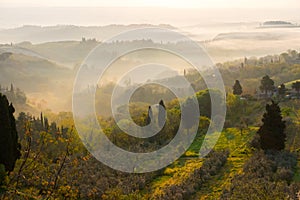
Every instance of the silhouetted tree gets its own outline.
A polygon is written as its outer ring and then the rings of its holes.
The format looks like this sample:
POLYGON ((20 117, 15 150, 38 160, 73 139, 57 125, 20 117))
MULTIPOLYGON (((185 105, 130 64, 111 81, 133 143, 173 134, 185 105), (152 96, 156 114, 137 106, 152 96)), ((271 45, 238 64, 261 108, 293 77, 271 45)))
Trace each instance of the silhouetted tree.
POLYGON ((151 122, 152 117, 153 119, 153 114, 151 106, 148 107, 148 112, 146 121, 146 125, 150 124, 151 122))
POLYGON ((41 125, 43 129, 44 127, 44 120, 42 112, 41 111, 40 115, 41 125))
POLYGON ((248 60, 246 56, 244 59, 244 65, 247 65, 247 62, 248 60))
POLYGON ((11 86, 11 87, 10 91, 13 92, 14 92, 14 88, 12 83, 11 86))
POLYGON ((47 118, 45 116, 44 119, 44 127, 47 132, 49 129, 49 123, 47 118))
POLYGON ((242 86, 240 84, 239 80, 236 80, 234 85, 233 88, 233 94, 236 95, 241 95, 243 91, 242 90, 242 86))
POLYGON ((164 124, 166 116, 166 108, 163 100, 160 100, 159 104, 160 106, 159 105, 158 116, 158 124, 160 128, 162 128, 164 124))
POLYGON ((263 118, 262 120, 263 124, 259 129, 257 133, 259 134, 260 138, 260 144, 262 149, 265 150, 280 150, 284 149, 285 145, 285 143, 286 135, 284 131, 286 126, 285 125, 285 121, 282 120, 281 112, 280 108, 277 103, 276 104, 273 100, 271 105, 267 104, 266 107, 266 113, 264 113, 263 118))
POLYGON ((5 170, 9 172, 13 171, 15 164, 16 160, 20 158, 20 145, 18 142, 18 136, 16 128, 15 118, 14 118, 13 114, 15 110, 12 104, 9 104, 7 98, 0 93, 0 164, 2 164, 5 166, 5 170))
POLYGON ((263 77, 261 81, 260 89, 263 93, 264 91, 266 95, 267 93, 267 92, 275 90, 274 89, 274 81, 267 75, 263 77))

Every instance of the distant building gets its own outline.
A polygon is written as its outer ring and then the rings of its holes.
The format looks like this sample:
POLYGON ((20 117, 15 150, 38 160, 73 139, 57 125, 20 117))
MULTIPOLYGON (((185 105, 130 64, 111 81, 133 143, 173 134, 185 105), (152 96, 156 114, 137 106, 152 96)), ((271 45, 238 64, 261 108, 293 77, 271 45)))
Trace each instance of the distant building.
POLYGON ((276 87, 275 89, 271 91, 267 91, 267 94, 264 90, 262 93, 262 91, 258 89, 256 90, 256 94, 255 94, 257 99, 267 99, 271 98, 275 96, 278 96, 278 91, 276 87))

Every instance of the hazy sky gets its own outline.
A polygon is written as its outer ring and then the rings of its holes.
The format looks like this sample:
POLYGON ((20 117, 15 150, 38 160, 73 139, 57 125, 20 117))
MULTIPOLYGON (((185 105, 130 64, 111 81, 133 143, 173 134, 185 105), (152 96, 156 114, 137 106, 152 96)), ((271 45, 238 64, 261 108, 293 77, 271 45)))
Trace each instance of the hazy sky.
POLYGON ((299 0, 179 0, 98 0, 4 0, 0 0, 0 28, 10 28, 25 25, 40 25, 45 26, 61 24, 84 25, 82 26, 93 25, 124 24, 142 23, 155 24, 169 24, 177 26, 185 26, 205 23, 224 22, 262 22, 268 20, 286 20, 295 23, 300 23, 300 13, 299 15, 300 5, 299 0))
POLYGON ((146 7, 150 6, 155 7, 164 7, 187 8, 226 8, 230 7, 251 8, 259 7, 274 8, 292 8, 299 7, 299 0, 1 0, 1 6, 13 6, 11 7, 18 6, 71 6, 88 7, 92 6, 107 7, 146 7))

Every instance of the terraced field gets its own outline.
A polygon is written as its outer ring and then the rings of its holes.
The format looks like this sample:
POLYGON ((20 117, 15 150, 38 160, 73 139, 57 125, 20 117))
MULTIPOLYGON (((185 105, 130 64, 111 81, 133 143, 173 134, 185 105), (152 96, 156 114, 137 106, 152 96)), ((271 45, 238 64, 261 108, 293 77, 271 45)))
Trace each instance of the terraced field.
MULTIPOLYGON (((218 141, 214 149, 217 150, 223 150, 228 149, 230 153, 226 163, 217 174, 207 181, 197 190, 192 199, 214 199, 219 198, 222 192, 223 188, 228 187, 230 181, 236 173, 240 173, 245 162, 251 155, 251 150, 247 145, 257 130, 255 126, 241 132, 238 128, 230 128, 226 129, 222 132, 218 141)), ((173 185, 179 185, 185 182, 196 170, 200 169, 203 163, 204 159, 198 158, 198 152, 204 137, 200 137, 195 140, 187 153, 163 171, 163 173, 152 181, 148 188, 152 191, 152 197, 157 196, 164 193, 164 189, 173 185)), ((143 197, 146 199, 150 197, 143 197)))
POLYGON ((248 143, 256 132, 257 128, 252 126, 250 129, 243 132, 241 136, 240 130, 233 128, 226 129, 222 134, 215 148, 216 149, 224 149, 229 148, 230 152, 227 162, 224 166, 221 171, 210 180, 198 191, 194 197, 194 199, 218 199, 221 195, 223 189, 229 186, 231 180, 236 174, 241 172, 244 164, 247 159, 251 156, 251 151, 247 145, 248 143))
POLYGON ((189 159, 183 158, 182 158, 177 161, 171 166, 166 168, 162 176, 160 176, 153 181, 151 185, 151 189, 153 190, 153 196, 155 196, 159 195, 163 193, 164 188, 169 187, 173 185, 177 185, 181 184, 186 181, 189 177, 189 175, 195 171, 197 169, 201 168, 202 164, 202 159, 194 158, 189 159))

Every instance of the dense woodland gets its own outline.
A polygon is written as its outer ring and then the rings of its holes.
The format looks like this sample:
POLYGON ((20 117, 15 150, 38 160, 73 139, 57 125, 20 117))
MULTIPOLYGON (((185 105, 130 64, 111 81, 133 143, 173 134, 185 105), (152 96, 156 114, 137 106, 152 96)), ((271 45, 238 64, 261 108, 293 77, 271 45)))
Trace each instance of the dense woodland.
MULTIPOLYGON (((213 151, 203 159, 199 157, 199 150, 210 122, 211 112, 210 92, 218 94, 218 91, 206 90, 200 75, 191 70, 184 74, 193 84, 201 113, 196 138, 188 150, 172 164, 156 172, 137 174, 126 173, 113 170, 99 162, 86 150, 74 127, 72 112, 54 113, 48 110, 36 115, 27 112, 16 113, 14 106, 26 105, 26 94, 12 84, 9 88, 1 85, 0 108, 0 120, 1 146, 0 171, 1 199, 300 199, 300 170, 299 166, 300 138, 300 98, 289 98, 289 90, 299 94, 300 54, 296 51, 289 51, 280 55, 268 56, 261 58, 247 58, 218 65, 224 80, 227 92, 226 97, 227 114, 224 128, 213 151), (258 92, 266 95, 259 96, 258 92)), ((182 99, 173 99, 164 97, 165 91, 152 86, 142 91, 150 93, 153 99, 141 102, 141 94, 136 94, 130 105, 130 114, 136 123, 143 126, 149 123, 149 105, 155 101, 166 108, 166 112, 159 114, 167 117, 166 123, 160 132, 151 138, 139 139, 122 132, 111 117, 98 116, 98 121, 104 128, 104 132, 113 143, 124 149, 136 152, 146 152, 158 149, 170 142, 178 130, 181 113, 179 102, 189 106, 189 97, 182 99)), ((96 94, 109 96, 113 84, 109 84, 104 88, 99 89, 96 94)), ((99 99, 95 107, 106 106, 99 99)), ((84 125, 88 131, 92 123, 88 121, 84 125)), ((188 122, 184 127, 189 128, 188 122)))

